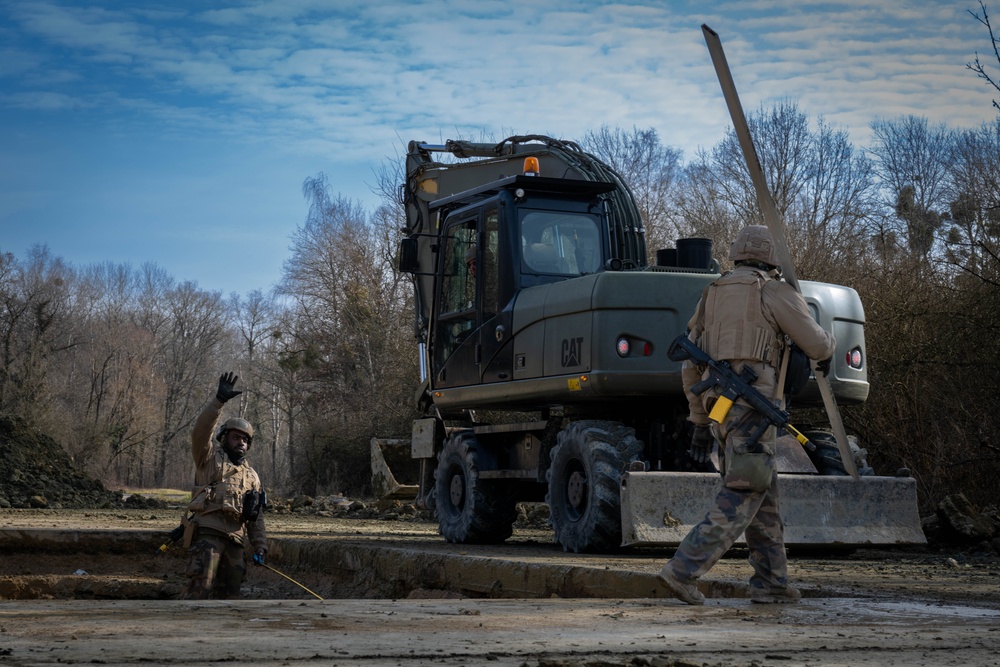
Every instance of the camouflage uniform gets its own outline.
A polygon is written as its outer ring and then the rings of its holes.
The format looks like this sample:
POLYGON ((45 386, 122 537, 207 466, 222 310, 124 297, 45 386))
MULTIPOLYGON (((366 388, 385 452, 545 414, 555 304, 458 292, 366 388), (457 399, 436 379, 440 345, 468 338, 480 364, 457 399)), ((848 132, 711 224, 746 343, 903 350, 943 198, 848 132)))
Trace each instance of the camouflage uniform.
MULTIPOLYGON (((827 359, 834 353, 835 340, 814 321, 802 296, 786 283, 776 279, 777 273, 767 268, 777 265, 774 249, 766 246, 759 257, 771 259, 758 267, 742 264, 707 287, 688 325, 690 339, 718 361, 729 361, 737 373, 749 364, 759 376, 753 386, 765 396, 778 398, 776 368, 780 361, 786 335, 812 359, 827 359)), ((661 573, 661 578, 689 586, 712 567, 743 533, 750 552, 749 561, 754 571, 750 580, 751 592, 779 593, 788 590, 787 569, 782 522, 779 514, 777 474, 774 463, 775 429, 770 426, 759 440, 764 480, 770 470, 770 488, 756 491, 748 481, 731 474, 735 456, 746 452, 751 436, 766 420, 743 401, 736 401, 721 424, 711 424, 712 433, 722 450, 724 484, 705 518, 689 532, 661 573)), ((686 362, 681 372, 689 402, 691 421, 698 425, 708 424, 710 408, 719 394, 711 390, 694 397, 689 388, 707 376, 707 370, 686 362)), ((756 227, 751 236, 771 240, 766 228, 756 227)), ((677 596, 692 604, 698 604, 700 595, 693 591, 688 598, 677 596)))
POLYGON ((184 597, 189 599, 224 598, 238 598, 246 570, 246 549, 248 540, 254 552, 266 552, 267 544, 263 512, 257 510, 255 519, 245 515, 254 513, 252 505, 259 502, 264 491, 257 473, 244 459, 234 464, 222 445, 222 433, 215 443, 212 439, 224 402, 215 397, 199 415, 192 432, 192 455, 196 466, 195 481, 189 511, 190 517, 185 535, 185 546, 189 547, 189 559, 186 572, 189 582, 184 597))
MULTIPOLYGON (((723 486, 716 497, 714 506, 702 521, 689 532, 666 567, 671 568, 675 576, 683 581, 692 581, 706 573, 743 533, 750 551, 749 561, 755 571, 750 581, 751 587, 767 590, 787 587, 787 565, 783 540, 783 525, 779 515, 779 494, 773 458, 769 462, 772 472, 771 489, 761 492, 742 490, 723 486)), ((718 442, 726 442, 724 460, 731 460, 734 449, 746 443, 764 419, 755 410, 737 403, 731 409, 724 424, 713 426, 712 431, 718 442)), ((766 454, 773 456, 775 431, 771 426, 759 440, 766 454)))

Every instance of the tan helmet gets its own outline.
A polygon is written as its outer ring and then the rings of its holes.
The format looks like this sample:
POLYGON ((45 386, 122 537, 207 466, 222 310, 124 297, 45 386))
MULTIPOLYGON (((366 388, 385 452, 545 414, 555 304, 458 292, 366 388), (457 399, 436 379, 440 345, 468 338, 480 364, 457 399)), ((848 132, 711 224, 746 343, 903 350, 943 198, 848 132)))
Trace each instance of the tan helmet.
POLYGON ((731 247, 729 254, 729 259, 735 262, 750 260, 755 260, 773 267, 780 266, 777 250, 769 230, 765 225, 750 225, 741 230, 731 247))
POLYGON ((252 444, 253 434, 253 427, 248 421, 241 418, 229 418, 221 427, 217 435, 217 439, 220 443, 223 441, 227 432, 233 430, 241 432, 247 435, 248 439, 248 446, 252 444))

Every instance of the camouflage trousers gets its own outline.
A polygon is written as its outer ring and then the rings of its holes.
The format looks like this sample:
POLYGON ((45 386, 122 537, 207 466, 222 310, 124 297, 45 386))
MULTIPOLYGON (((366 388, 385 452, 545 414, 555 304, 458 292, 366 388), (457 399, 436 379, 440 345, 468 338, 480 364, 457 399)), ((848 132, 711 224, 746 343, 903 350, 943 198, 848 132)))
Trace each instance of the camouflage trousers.
POLYGON ((244 546, 220 532, 198 529, 188 553, 189 557, 186 573, 188 584, 183 599, 207 599, 211 598, 232 599, 239 597, 242 583, 246 573, 246 559, 244 546))
MULTIPOLYGON (((750 580, 751 587, 757 589, 781 589, 787 587, 787 562, 783 539, 783 524, 780 517, 777 475, 773 457, 775 430, 771 426, 759 440, 766 451, 773 455, 767 458, 771 471, 771 485, 769 490, 760 492, 734 489, 723 486, 716 497, 714 505, 700 523, 693 527, 683 540, 672 558, 664 567, 682 581, 692 581, 709 571, 743 533, 750 553, 749 560, 754 572, 750 580)), ((713 426, 713 433, 719 442, 725 443, 726 458, 731 461, 733 452, 746 445, 754 431, 761 425, 763 418, 751 408, 737 404, 731 408, 724 423, 713 426)))

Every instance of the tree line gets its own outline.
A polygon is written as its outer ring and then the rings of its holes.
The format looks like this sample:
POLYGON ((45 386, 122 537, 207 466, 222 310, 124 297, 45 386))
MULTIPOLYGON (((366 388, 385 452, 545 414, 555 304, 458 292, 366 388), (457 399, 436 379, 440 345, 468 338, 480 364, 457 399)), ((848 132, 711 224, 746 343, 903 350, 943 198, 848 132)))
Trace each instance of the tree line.
MULTIPOLYGON (((322 173, 305 181, 303 188, 310 212, 293 236, 281 280, 272 291, 225 296, 170 277, 159 266, 106 263, 75 268, 40 245, 21 258, 0 252, 0 413, 17 417, 60 441, 76 462, 110 486, 186 488, 190 481, 188 438, 193 421, 223 370, 234 369, 245 393, 226 406, 255 424, 252 460, 270 488, 282 493, 367 493, 370 437, 407 435, 414 415, 418 367, 412 328, 412 286, 394 265, 404 212, 398 199, 399 167, 387 166, 378 175, 381 203, 372 211, 335 193, 322 173)), ((993 436, 1000 426, 1000 399, 994 391, 1000 368, 1000 120, 972 129, 950 129, 915 116, 873 120, 871 144, 859 150, 844 131, 811 119, 789 100, 748 114, 762 165, 786 229, 799 278, 852 286, 865 303, 870 398, 866 404, 844 410, 845 423, 869 452, 869 462, 883 475, 907 467, 916 478, 922 503, 927 509, 945 494, 961 490, 983 504, 990 502, 1000 454, 993 436)), ((649 255, 683 237, 709 237, 725 269, 728 246, 743 225, 763 224, 734 131, 685 162, 680 150, 663 144, 655 129, 601 127, 578 142, 620 172, 634 193, 646 226, 649 255)))

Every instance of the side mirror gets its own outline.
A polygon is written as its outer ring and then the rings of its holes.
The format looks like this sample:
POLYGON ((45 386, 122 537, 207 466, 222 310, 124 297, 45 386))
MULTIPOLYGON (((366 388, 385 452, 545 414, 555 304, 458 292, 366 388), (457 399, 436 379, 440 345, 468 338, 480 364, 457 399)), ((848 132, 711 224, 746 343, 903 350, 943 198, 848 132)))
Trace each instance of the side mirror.
POLYGON ((401 240, 398 256, 398 267, 401 272, 410 273, 416 273, 419 267, 417 238, 405 238, 401 240))

